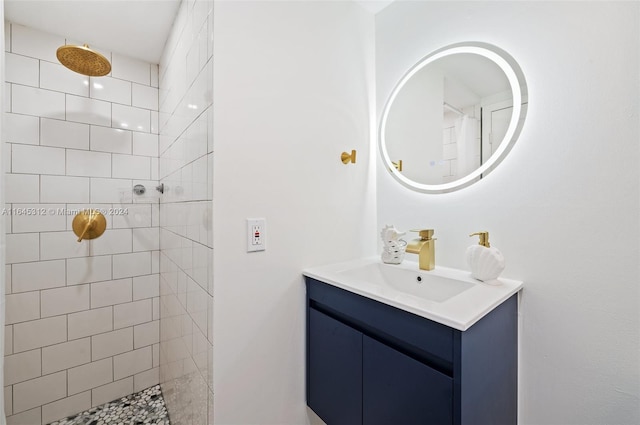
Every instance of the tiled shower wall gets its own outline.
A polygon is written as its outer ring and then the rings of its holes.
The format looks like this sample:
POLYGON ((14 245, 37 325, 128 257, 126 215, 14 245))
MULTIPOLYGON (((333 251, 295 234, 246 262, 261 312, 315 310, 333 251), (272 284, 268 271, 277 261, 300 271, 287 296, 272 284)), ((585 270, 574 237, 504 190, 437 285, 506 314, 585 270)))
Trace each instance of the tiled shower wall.
POLYGON ((9 423, 41 424, 75 413, 158 383, 160 354, 159 343, 159 194, 154 190, 158 177, 158 66, 107 52, 101 52, 112 61, 113 71, 108 77, 88 78, 68 70, 58 63, 55 53, 58 46, 79 42, 6 22, 5 40, 6 62, 5 136, 10 154, 6 169, 7 277, 5 348, 5 406, 9 423), (105 212, 108 224, 106 232, 98 239, 78 243, 71 229, 74 210, 88 207, 99 208, 105 212), (139 183, 147 187, 147 194, 141 197, 133 196, 132 187, 139 183))
POLYGON ((213 43, 213 2, 205 0, 186 1, 182 2, 160 63, 160 178, 167 188, 160 204, 160 378, 164 395, 173 425, 213 423, 212 408, 212 311, 213 307, 212 248, 212 170, 213 158, 212 127, 213 43))

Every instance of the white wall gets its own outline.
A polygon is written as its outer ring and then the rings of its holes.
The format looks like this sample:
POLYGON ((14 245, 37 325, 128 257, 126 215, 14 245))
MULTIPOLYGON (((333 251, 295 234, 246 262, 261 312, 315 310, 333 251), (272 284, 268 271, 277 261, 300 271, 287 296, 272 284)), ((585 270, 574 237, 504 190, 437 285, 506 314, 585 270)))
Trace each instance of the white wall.
POLYGON ((56 48, 72 40, 19 25, 5 23, 6 94, 3 140, 10 155, 4 164, 5 201, 14 214, 3 211, 6 224, 6 304, 4 396, 8 423, 48 423, 159 383, 159 255, 158 196, 154 196, 158 170, 158 66, 113 53, 101 51, 112 62, 112 72, 106 77, 89 78, 66 69, 55 59, 56 48), (85 208, 100 208, 107 218, 107 231, 98 239, 78 243, 72 229, 73 211, 85 208), (146 196, 135 197, 132 187, 140 182, 148 188, 146 196))
POLYGON ((638 146, 639 3, 633 2, 517 2, 396 2, 376 15, 377 104, 379 112, 395 82, 412 64, 431 51, 448 44, 468 40, 490 42, 508 51, 521 65, 529 88, 529 110, 521 137, 503 163, 481 182, 452 194, 424 195, 400 187, 378 163, 378 225, 394 223, 398 228, 434 227, 437 239, 436 264, 464 268, 464 250, 473 240, 466 236, 473 231, 490 230, 492 244, 502 250, 508 263, 503 276, 525 280, 521 312, 520 424, 640 424, 639 375, 639 218, 640 166, 638 146))
POLYGON ((373 254, 376 246, 374 177, 372 169, 369 122, 373 122, 373 16, 353 2, 216 2, 214 9, 214 323, 214 419, 220 424, 301 424, 306 422, 304 340, 304 289, 301 271, 305 267, 373 254), (266 217, 266 252, 246 253, 246 218, 266 217), (341 152, 357 149, 357 164, 343 165, 339 160, 341 152))
POLYGON ((444 80, 443 70, 434 67, 421 69, 405 84, 396 97, 388 115, 385 132, 385 139, 389 156, 393 162, 403 161, 403 173, 406 178, 425 184, 437 184, 442 182, 443 175, 449 175, 450 164, 443 161, 443 146, 442 141, 443 123, 444 80))

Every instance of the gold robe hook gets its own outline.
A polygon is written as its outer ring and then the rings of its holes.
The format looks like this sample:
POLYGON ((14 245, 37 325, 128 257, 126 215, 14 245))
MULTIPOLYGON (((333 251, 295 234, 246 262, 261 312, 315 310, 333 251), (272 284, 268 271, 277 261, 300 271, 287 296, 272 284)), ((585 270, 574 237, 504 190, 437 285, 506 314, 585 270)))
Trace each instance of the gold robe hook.
POLYGON ((346 152, 342 152, 341 156, 341 160, 343 164, 354 163, 356 163, 356 150, 352 150, 350 154, 346 152))

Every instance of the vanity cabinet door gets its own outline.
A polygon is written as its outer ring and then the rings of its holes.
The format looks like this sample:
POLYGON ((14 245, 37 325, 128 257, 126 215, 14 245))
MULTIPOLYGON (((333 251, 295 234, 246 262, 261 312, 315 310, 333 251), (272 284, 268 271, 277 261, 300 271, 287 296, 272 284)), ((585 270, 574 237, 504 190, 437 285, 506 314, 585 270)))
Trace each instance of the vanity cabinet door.
POLYGON ((451 378, 410 357, 367 336, 363 336, 363 423, 367 425, 411 424, 430 425, 439 425, 452 424, 453 400, 453 382, 451 378))
POLYGON ((327 424, 336 425, 362 424, 362 334, 338 321, 312 308, 309 311, 308 390, 308 404, 327 424))

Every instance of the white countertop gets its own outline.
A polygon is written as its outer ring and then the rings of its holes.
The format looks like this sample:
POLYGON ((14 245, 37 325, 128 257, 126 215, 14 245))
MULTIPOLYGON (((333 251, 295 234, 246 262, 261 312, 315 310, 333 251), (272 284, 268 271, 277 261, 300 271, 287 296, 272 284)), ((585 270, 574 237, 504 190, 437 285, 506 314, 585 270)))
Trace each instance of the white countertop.
POLYGON ((426 283, 430 276, 456 280, 473 284, 470 288, 442 302, 433 301, 413 295, 390 286, 373 283, 367 279, 345 275, 345 271, 382 263, 379 256, 303 269, 303 275, 403 310, 462 331, 466 330, 496 307, 523 288, 523 282, 515 280, 501 278, 485 283, 472 278, 468 271, 436 266, 432 271, 419 271, 418 262, 404 260, 400 265, 383 265, 383 267, 391 267, 401 274, 410 272, 407 276, 423 275, 426 283))

